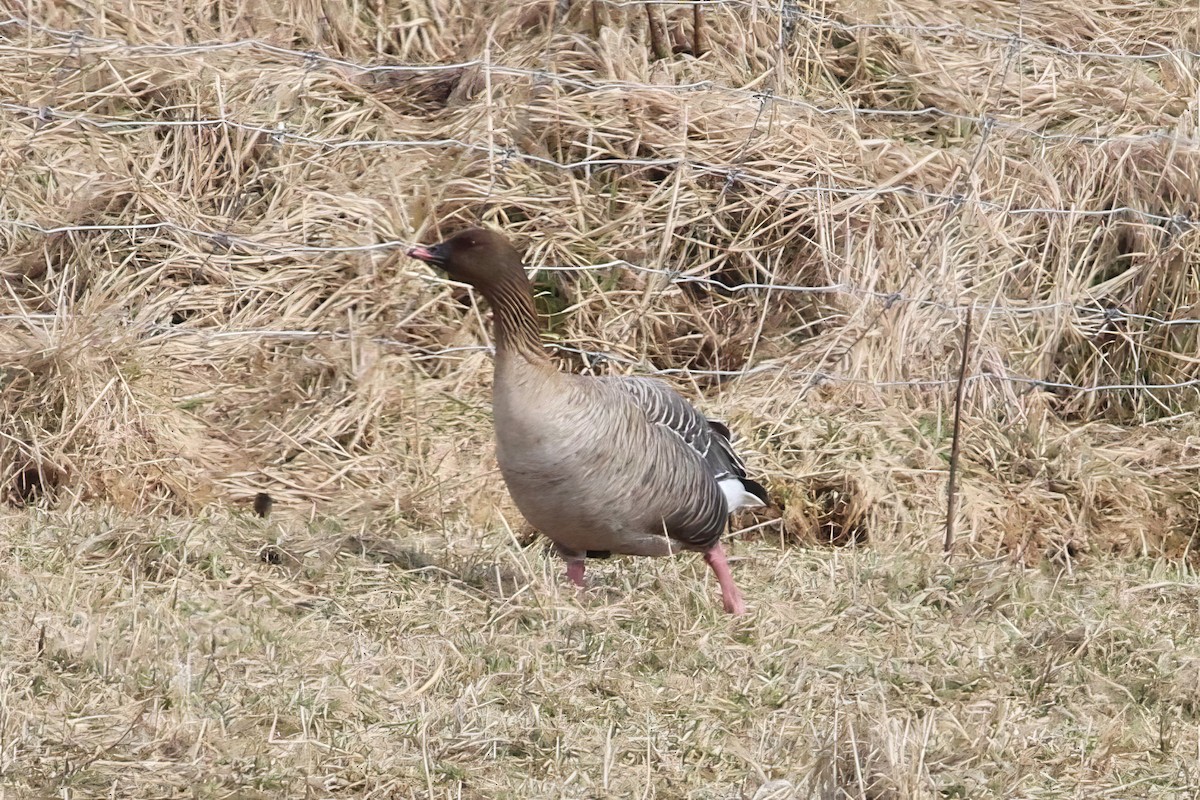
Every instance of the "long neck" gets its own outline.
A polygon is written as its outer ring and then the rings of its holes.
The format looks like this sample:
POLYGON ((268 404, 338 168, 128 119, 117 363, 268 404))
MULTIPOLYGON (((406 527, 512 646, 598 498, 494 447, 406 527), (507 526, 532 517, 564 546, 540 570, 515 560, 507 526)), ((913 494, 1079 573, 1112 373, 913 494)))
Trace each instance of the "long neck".
POLYGON ((493 309, 497 357, 503 359, 510 355, 521 355, 526 361, 537 363, 549 361, 549 357, 542 345, 538 324, 538 319, 529 282, 520 268, 507 272, 496 281, 481 290, 493 309))

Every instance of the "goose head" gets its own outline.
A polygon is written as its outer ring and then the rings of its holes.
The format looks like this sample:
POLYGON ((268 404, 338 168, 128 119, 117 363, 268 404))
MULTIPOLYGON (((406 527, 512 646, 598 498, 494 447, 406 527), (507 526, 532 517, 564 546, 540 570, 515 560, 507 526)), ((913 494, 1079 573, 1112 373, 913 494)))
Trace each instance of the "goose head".
POLYGON ((472 227, 458 232, 442 242, 431 245, 417 245, 407 250, 408 256, 425 262, 447 273, 450 278, 466 283, 485 291, 512 278, 519 278, 522 283, 526 281, 521 255, 502 234, 484 228, 472 227))

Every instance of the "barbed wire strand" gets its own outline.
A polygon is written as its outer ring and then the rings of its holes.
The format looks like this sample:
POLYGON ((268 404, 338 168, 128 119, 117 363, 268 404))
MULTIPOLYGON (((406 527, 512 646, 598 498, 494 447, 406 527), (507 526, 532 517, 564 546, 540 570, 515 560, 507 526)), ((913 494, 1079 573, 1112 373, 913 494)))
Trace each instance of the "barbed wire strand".
MULTIPOLYGON (((790 373, 795 377, 803 377, 806 385, 841 384, 888 389, 900 388, 927 389, 945 388, 957 384, 957 378, 920 378, 882 381, 824 372, 815 373, 775 359, 745 369, 659 368, 644 361, 615 353, 588 349, 548 341, 545 345, 550 349, 582 358, 589 368, 608 362, 635 369, 640 373, 663 377, 741 378, 776 373, 790 373)), ((467 355, 494 354, 494 347, 483 344, 430 348, 386 337, 364 336, 344 331, 286 329, 193 329, 153 323, 146 327, 157 335, 144 343, 148 345, 175 338, 199 338, 208 343, 237 339, 252 339, 286 341, 348 341, 365 339, 378 346, 400 350, 417 362, 437 360, 458 361, 467 355)), ((1001 374, 991 370, 965 376, 968 383, 991 382, 1016 384, 1046 391, 1076 392, 1082 395, 1121 391, 1162 391, 1200 388, 1200 378, 1160 383, 1119 383, 1084 385, 1066 381, 1043 379, 1013 373, 1001 374)), ((0 315, 0 321, 61 322, 61 314, 30 313, 0 315)))
MULTIPOLYGON (((856 188, 831 186, 798 187, 749 173, 744 167, 726 167, 681 159, 590 158, 567 162, 449 138, 422 140, 328 140, 291 131, 224 119, 190 120, 128 120, 69 113, 2 102, 0 109, 26 115, 42 125, 55 121, 86 125, 99 130, 122 132, 154 127, 223 127, 272 136, 275 141, 309 145, 328 151, 362 147, 456 147, 507 159, 515 158, 559 169, 590 169, 603 166, 658 167, 687 165, 705 172, 796 193, 868 197, 899 193, 957 207, 971 201, 982 209, 1014 216, 1037 215, 1109 218, 1127 215, 1184 228, 1200 225, 1184 215, 1161 215, 1134 208, 1084 209, 1043 207, 1013 208, 986 200, 939 194, 906 186, 856 188)), ((1125 312, 1116 308, 1062 302, 1020 307, 946 303, 841 284, 824 286, 748 283, 730 285, 708 278, 616 261, 590 265, 549 265, 539 269, 558 271, 591 271, 618 267, 667 277, 671 283, 695 283, 731 293, 760 290, 820 294, 843 293, 876 298, 888 304, 907 302, 960 314, 974 308, 1011 316, 1066 310, 1104 320, 1133 320, 1155 325, 1187 325, 1200 323, 1200 318, 1173 319, 1125 312)), ((477 60, 431 65, 380 65, 364 64, 251 39, 190 45, 140 44, 55 29, 16 17, 0 22, 61 39, 71 56, 80 55, 83 44, 125 50, 131 54, 172 56, 247 49, 363 72, 443 72, 483 65, 477 60)), ((294 255, 383 251, 408 246, 407 242, 393 240, 362 245, 308 245, 268 243, 229 233, 205 231, 167 221, 105 225, 41 225, 20 220, 0 220, 1 224, 47 235, 93 232, 174 232, 209 240, 219 248, 241 247, 294 255)), ((1160 131, 1143 134, 1098 135, 1042 132, 994 117, 959 113, 932 106, 920 109, 825 108, 801 100, 773 95, 768 99, 820 114, 892 117, 932 116, 978 123, 987 133, 998 128, 1049 141, 1097 143, 1161 140, 1192 146, 1197 142, 1160 131)), ((1022 33, 987 32, 960 25, 919 25, 880 23, 847 23, 784 5, 784 14, 844 31, 879 30, 943 35, 960 34, 1048 51, 1072 57, 1141 61, 1200 56, 1186 49, 1137 54, 1074 50, 1030 39, 1022 33)), ((764 93, 720 86, 707 81, 669 86, 622 81, 589 81, 540 70, 488 64, 493 73, 555 81, 590 91, 639 89, 684 92, 706 89, 732 92, 763 105, 764 93)), ((1158 384, 1112 384, 1086 386, 1014 375, 986 373, 966 376, 966 381, 999 380, 1048 389, 1081 392, 1183 389, 1200 385, 1200 379, 1158 384)), ((609 360, 644 369, 652 374, 736 377, 786 369, 769 363, 741 370, 655 369, 623 356, 552 344, 556 349, 598 361, 609 360)), ((346 334, 318 331, 173 331, 172 335, 196 334, 218 338, 249 336, 268 338, 346 338, 346 334)), ((954 378, 879 382, 815 372, 809 382, 843 382, 883 387, 943 387, 956 383, 954 378)), ((491 350, 486 345, 429 350, 393 340, 376 339, 379 344, 410 349, 417 358, 451 358, 463 353, 491 350)), ((704 0, 706 5, 751 6, 743 0, 704 0)), ((2 315, 0 319, 32 319, 40 315, 2 315)), ((690 5, 669 0, 648 0, 661 5, 690 5)), ((612 6, 643 4, 606 0, 612 6)))
MULTIPOLYGON (((1074 58, 1125 61, 1153 61, 1183 56, 1199 57, 1200 52, 1185 48, 1170 48, 1157 42, 1145 42, 1146 46, 1158 48, 1158 52, 1148 53, 1106 52, 1097 50, 1072 48, 1025 37, 1019 20, 1017 31, 985 30, 958 23, 927 24, 884 22, 848 22, 803 9, 795 2, 782 2, 780 13, 793 19, 802 19, 814 25, 826 27, 847 33, 866 31, 927 34, 937 36, 960 35, 996 43, 1010 42, 1015 33, 1020 36, 1021 46, 1074 58)), ((687 7, 697 4, 707 7, 732 7, 755 8, 759 13, 777 10, 774 6, 749 0, 600 0, 603 4, 615 7, 637 7, 645 5, 657 5, 687 7)))
MULTIPOLYGON (((1019 317, 1066 311, 1082 318, 1094 318, 1095 323, 1112 324, 1124 321, 1138 322, 1150 326, 1180 326, 1200 324, 1200 317, 1171 318, 1132 312, 1094 300, 1087 304, 1062 301, 1022 305, 996 305, 994 300, 987 303, 950 303, 907 294, 901 291, 887 292, 844 283, 817 285, 754 282, 728 283, 709 277, 688 274, 680 271, 639 265, 622 259, 613 259, 592 264, 574 265, 565 264, 527 265, 530 270, 543 272, 584 273, 620 269, 663 278, 671 285, 693 284, 727 294, 776 291, 787 293, 817 295, 845 294, 880 301, 888 305, 909 304, 953 314, 965 314, 969 309, 992 316, 1019 317)), ((360 245, 310 245, 269 243, 229 233, 204 231, 166 221, 124 224, 100 224, 44 226, 24 221, 0 219, 0 225, 46 235, 119 232, 129 233, 170 231, 207 240, 220 249, 231 250, 235 248, 263 251, 278 256, 328 255, 404 250, 415 244, 406 240, 390 240, 360 245)))
MULTIPOLYGON (((134 44, 124 40, 90 36, 79 31, 64 31, 14 18, 0 22, 0 28, 9 23, 67 40, 64 44, 37 50, 64 49, 72 57, 80 55, 82 43, 90 42, 99 48, 124 50, 132 55, 183 56, 243 49, 251 49, 302 61, 308 70, 321 63, 366 74, 453 72, 475 67, 486 68, 492 73, 558 83, 593 92, 639 90, 689 93, 701 90, 719 91, 755 101, 761 98, 762 92, 701 81, 682 84, 653 84, 622 80, 588 80, 542 69, 533 69, 500 64, 486 64, 483 59, 437 64, 367 64, 323 55, 311 50, 299 50, 271 44, 255 39, 188 45, 173 45, 164 43, 134 44)), ((912 118, 933 117, 978 124, 980 115, 948 110, 932 105, 914 109, 863 108, 842 106, 824 107, 801 99, 780 96, 772 98, 783 104, 797 107, 819 115, 861 118, 912 118)), ((992 123, 995 127, 1042 141, 1093 144, 1120 142, 1170 141, 1178 145, 1200 146, 1200 140, 1189 137, 1174 137, 1164 129, 1146 133, 1104 134, 1069 133, 1040 131, 1008 120, 994 119, 992 123)), ((1006 36, 1004 41, 1029 41, 1017 34, 1006 36)))
MULTIPOLYGON (((0 109, 34 118, 41 126, 53 121, 84 125, 100 130, 123 132, 151 128, 224 128, 269 136, 276 142, 311 146, 329 152, 353 148, 456 148, 479 153, 506 163, 516 160, 570 172, 605 167, 659 168, 684 166, 701 173, 724 179, 728 183, 754 184, 791 195, 819 195, 867 198, 894 195, 914 197, 936 203, 965 203, 985 212, 1014 217, 1039 215, 1108 218, 1131 216, 1153 223, 1169 225, 1181 230, 1200 226, 1200 222, 1183 213, 1172 215, 1160 214, 1129 206, 1095 209, 1064 208, 1049 206, 1014 207, 980 198, 934 192, 902 184, 879 187, 852 187, 829 184, 818 186, 798 186, 758 174, 743 165, 720 165, 679 157, 655 158, 618 157, 587 158, 563 161, 524 152, 512 146, 501 147, 444 137, 428 139, 327 139, 290 131, 280 124, 273 128, 226 119, 170 120, 119 120, 99 118, 83 114, 66 114, 46 107, 38 108, 0 101, 0 109)), ((986 115, 970 119, 991 131, 996 127, 996 120, 986 115)), ((758 94, 758 102, 781 99, 758 94)))
MULTIPOLYGON (((1200 51, 1148 41, 1143 44, 1153 52, 1131 52, 1073 48, 1025 36, 1023 32, 975 28, 961 23, 943 23, 927 24, 878 21, 866 22, 846 21, 801 8, 796 2, 783 2, 779 7, 750 0, 700 0, 704 8, 752 8, 758 13, 780 13, 788 18, 846 33, 875 31, 935 36, 957 35, 998 44, 1008 43, 1016 35, 1021 35, 1020 46, 1069 58, 1101 60, 1143 62, 1186 57, 1200 57, 1200 51)), ((310 50, 299 50, 255 39, 188 44, 150 43, 131 45, 123 40, 90 35, 79 29, 69 30, 59 29, 24 18, 14 16, 0 22, 0 27, 12 25, 79 44, 127 45, 147 54, 174 55, 235 49, 256 48, 275 54, 316 60, 349 68, 396 69, 388 66, 367 65, 323 55, 310 50)), ((658 5, 689 7, 696 3, 685 0, 599 0, 606 5, 619 8, 658 5)))

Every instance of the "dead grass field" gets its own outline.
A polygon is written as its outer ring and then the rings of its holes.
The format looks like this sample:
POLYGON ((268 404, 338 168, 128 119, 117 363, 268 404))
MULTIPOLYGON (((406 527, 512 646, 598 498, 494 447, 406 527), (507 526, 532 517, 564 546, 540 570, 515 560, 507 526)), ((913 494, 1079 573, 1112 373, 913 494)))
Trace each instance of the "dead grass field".
POLYGON ((705 3, 698 47, 692 6, 658 5, 660 58, 642 4, 484 0, 102 3, 28 1, 0 17, 0 798, 173 797, 1200 798, 1200 226, 1200 8, 1194 3, 705 3), (479 221, 506 229, 525 249, 564 368, 668 374, 709 413, 728 420, 780 507, 738 519, 732 550, 751 614, 734 622, 720 613, 711 579, 698 558, 598 562, 590 595, 578 598, 505 497, 491 451, 486 313, 467 294, 402 257, 400 246, 479 221), (940 556, 965 307, 974 307, 962 417, 956 558, 940 556), (257 492, 275 499, 267 521, 249 512, 257 492), (389 72, 383 64, 462 65, 389 72))

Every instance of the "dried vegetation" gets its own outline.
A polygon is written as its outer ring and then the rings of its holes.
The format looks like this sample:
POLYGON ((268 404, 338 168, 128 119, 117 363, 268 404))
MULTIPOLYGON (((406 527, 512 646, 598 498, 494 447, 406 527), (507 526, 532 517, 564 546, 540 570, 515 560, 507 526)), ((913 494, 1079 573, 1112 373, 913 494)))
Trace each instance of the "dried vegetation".
POLYGON ((1200 793, 1200 630, 1194 573, 1200 528, 1200 13, 1187 3, 706 3, 702 6, 487 0, 72 3, 30 0, 0 27, 0 751, 0 796, 177 796, 1178 797, 1200 793), (574 598, 504 497, 490 451, 486 312, 387 244, 430 240, 471 221, 503 227, 526 248, 550 335, 571 370, 668 372, 680 387, 737 430, 780 507, 742 521, 737 572, 755 611, 743 624, 721 619, 695 559, 611 561, 598 567, 594 597, 574 598), (940 562, 954 387, 965 307, 975 306, 961 441, 958 562, 940 562))

